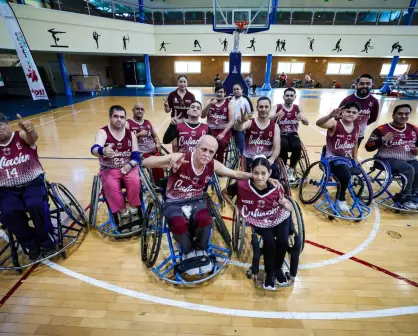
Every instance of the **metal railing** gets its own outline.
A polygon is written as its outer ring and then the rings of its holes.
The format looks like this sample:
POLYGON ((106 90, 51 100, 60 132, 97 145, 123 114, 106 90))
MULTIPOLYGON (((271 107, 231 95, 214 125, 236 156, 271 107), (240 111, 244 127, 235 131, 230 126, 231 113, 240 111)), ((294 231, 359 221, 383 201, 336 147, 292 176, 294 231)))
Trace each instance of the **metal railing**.
MULTIPOLYGON (((214 12, 212 8, 144 8, 142 13, 140 13, 139 7, 121 0, 50 0, 51 9, 123 20, 137 22, 143 21, 144 23, 156 25, 173 25, 212 24, 214 12)), ((376 8, 330 8, 326 7, 308 8, 289 8, 277 7, 275 13, 274 24, 287 25, 404 25, 410 20, 412 25, 418 25, 418 13, 413 13, 413 8, 380 9, 376 8)), ((233 12, 234 8, 224 8, 224 10, 233 12)))

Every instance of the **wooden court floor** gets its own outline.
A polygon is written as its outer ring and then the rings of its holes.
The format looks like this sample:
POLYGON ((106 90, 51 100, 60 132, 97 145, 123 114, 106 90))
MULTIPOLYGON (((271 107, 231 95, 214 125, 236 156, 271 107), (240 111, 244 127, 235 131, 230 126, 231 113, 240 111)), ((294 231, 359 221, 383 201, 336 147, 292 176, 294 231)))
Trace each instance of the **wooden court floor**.
MULTIPOLYGON (((21 282, 22 276, 12 272, 0 272, 0 298, 18 283, 18 288, 0 308, 0 335, 75 335, 79 336, 172 335, 313 335, 317 336, 380 335, 418 335, 418 216, 398 214, 374 206, 370 218, 358 223, 339 220, 330 221, 308 206, 301 205, 305 222, 307 243, 301 257, 301 264, 296 282, 293 287, 274 292, 266 292, 255 288, 252 282, 245 277, 246 268, 231 264, 214 281, 191 288, 179 288, 160 281, 141 263, 138 238, 119 241, 104 238, 95 232, 89 232, 70 252, 66 260, 57 258, 47 265, 40 265, 21 282), (387 231, 395 231, 401 235, 400 239, 390 238, 387 231)), ((89 153, 97 129, 107 124, 107 112, 110 105, 120 104, 129 111, 135 102, 143 102, 146 107, 146 118, 150 120, 162 138, 170 120, 163 110, 163 96, 153 97, 101 97, 31 117, 39 134, 39 153, 49 181, 62 182, 71 190, 85 208, 89 203, 93 177, 98 171, 98 163, 89 153)), ((348 91, 310 90, 298 92, 298 102, 309 119, 311 126, 300 126, 301 137, 308 150, 311 162, 316 161, 326 138, 314 125, 316 120, 336 106, 348 91)), ((395 105, 407 102, 414 106, 411 123, 418 124, 417 101, 382 98, 379 123, 388 122, 395 105)), ((211 89, 194 89, 198 99, 206 100, 211 89)), ((281 102, 282 90, 275 90, 272 97, 275 103, 281 102)), ((358 153, 363 159, 372 156, 363 149, 358 153)), ((242 261, 250 262, 249 250, 242 261)))

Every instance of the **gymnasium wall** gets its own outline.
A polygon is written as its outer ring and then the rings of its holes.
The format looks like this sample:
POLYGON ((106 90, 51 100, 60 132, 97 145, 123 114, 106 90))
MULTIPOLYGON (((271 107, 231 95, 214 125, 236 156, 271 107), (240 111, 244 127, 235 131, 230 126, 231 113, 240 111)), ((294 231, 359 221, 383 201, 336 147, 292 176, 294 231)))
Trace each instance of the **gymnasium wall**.
MULTIPOLYGON (((322 87, 331 87, 332 81, 335 80, 346 88, 350 87, 354 79, 363 73, 370 73, 375 79, 375 85, 381 85, 382 81, 379 75, 383 64, 390 63, 390 59, 378 58, 359 58, 289 57, 274 57, 273 58, 272 75, 272 79, 277 72, 277 62, 305 62, 305 74, 296 75, 288 74, 289 81, 296 78, 303 78, 307 72, 312 72, 312 76, 315 81, 321 83, 322 87), (327 66, 328 62, 342 62, 346 63, 351 62, 356 63, 353 75, 326 75, 327 66)), ((227 76, 223 72, 223 62, 228 61, 228 57, 222 57, 202 56, 198 57, 188 56, 152 56, 150 60, 152 82, 156 86, 176 86, 178 74, 174 73, 174 61, 201 61, 201 74, 187 74, 189 86, 212 86, 215 75, 219 73, 223 79, 227 76)), ((245 56, 242 60, 251 62, 251 71, 253 75, 254 82, 259 86, 263 85, 264 81, 266 62, 266 57, 258 56, 245 56)), ((410 65, 410 74, 418 69, 418 59, 400 59, 399 63, 405 62, 410 65)))
MULTIPOLYGON (((25 6, 12 5, 31 49, 37 51, 126 55, 140 55, 144 54, 157 55, 226 55, 231 51, 233 43, 232 35, 213 32, 211 25, 175 26, 155 26, 130 22, 25 6), (228 43, 227 51, 223 51, 222 41, 226 39, 228 43), (97 45, 93 37, 95 31, 99 36, 97 45), (54 41, 52 32, 63 32, 54 36, 60 40, 54 41), (196 39, 201 47, 193 46, 196 39), (126 46, 122 43, 124 36, 126 46), (160 47, 164 43, 165 49, 160 47)), ((406 57, 418 57, 418 26, 303 26, 273 25, 269 31, 251 35, 243 35, 241 39, 241 49, 243 54, 262 56, 268 54, 300 56, 304 55, 346 57, 354 56, 369 57, 389 57, 395 55, 406 57), (276 50, 277 40, 286 41, 285 51, 276 50), (371 47, 367 52, 361 52, 369 38, 371 47), (391 48, 397 41, 403 48, 395 49, 391 48), (341 39, 340 50, 334 50, 339 39, 341 39), (254 48, 250 48, 251 39, 255 39, 254 48), (314 42, 310 49, 312 38, 314 42)), ((15 49, 2 19, 0 20, 0 49, 15 49)))

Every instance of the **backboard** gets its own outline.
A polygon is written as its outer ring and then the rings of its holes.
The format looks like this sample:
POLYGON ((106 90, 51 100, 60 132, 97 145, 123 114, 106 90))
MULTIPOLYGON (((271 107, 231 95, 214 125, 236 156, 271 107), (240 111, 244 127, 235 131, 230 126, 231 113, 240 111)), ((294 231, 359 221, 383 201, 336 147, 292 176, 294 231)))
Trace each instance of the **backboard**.
POLYGON ((249 22, 247 29, 244 32, 248 34, 268 30, 270 26, 270 22, 271 0, 213 0, 213 29, 214 31, 232 34, 237 29, 235 23, 241 21, 245 21, 249 22))

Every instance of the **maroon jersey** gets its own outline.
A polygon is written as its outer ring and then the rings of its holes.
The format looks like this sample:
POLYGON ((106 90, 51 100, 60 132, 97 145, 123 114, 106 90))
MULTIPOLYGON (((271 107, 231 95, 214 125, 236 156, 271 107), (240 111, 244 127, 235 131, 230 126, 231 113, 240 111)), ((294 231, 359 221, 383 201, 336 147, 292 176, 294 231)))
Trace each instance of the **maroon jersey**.
POLYGON ((267 228, 276 226, 289 217, 290 212, 280 205, 284 199, 284 190, 282 186, 277 187, 268 192, 267 194, 261 195, 251 185, 250 180, 240 180, 238 183, 238 207, 242 216, 248 224, 258 227, 267 228))
POLYGON ((195 97, 192 93, 187 90, 183 98, 178 94, 177 89, 176 90, 170 93, 167 99, 168 104, 171 109, 171 115, 172 119, 177 113, 177 118, 187 118, 187 111, 189 107, 195 99, 195 97))
POLYGON ((326 157, 337 156, 351 158, 353 157, 353 149, 357 142, 357 138, 359 134, 359 127, 358 123, 354 122, 354 126, 351 132, 347 132, 344 126, 340 120, 337 120, 337 123, 334 135, 332 137, 327 134, 326 141, 326 157))
POLYGON ((190 152, 194 151, 201 136, 208 134, 209 129, 207 124, 199 123, 196 127, 192 127, 186 123, 177 124, 178 140, 178 144, 179 152, 184 152, 182 153, 190 152))
POLYGON ((396 159, 408 161, 416 159, 415 155, 411 153, 411 148, 415 147, 417 142, 417 136, 418 130, 416 126, 407 123, 403 129, 398 129, 394 127, 388 123, 378 127, 380 128, 382 137, 391 132, 394 137, 392 141, 388 142, 384 142, 378 149, 377 156, 381 158, 396 159))
POLYGON ((156 145, 154 139, 152 135, 152 127, 151 123, 147 120, 142 120, 142 124, 132 119, 129 119, 128 122, 130 129, 134 135, 141 132, 141 131, 146 130, 149 132, 146 136, 140 137, 138 139, 138 144, 139 152, 142 153, 151 153, 155 151, 156 149, 156 145))
POLYGON ((377 99, 371 95, 365 98, 360 98, 353 94, 348 96, 341 102, 339 108, 350 102, 356 102, 360 105, 360 109, 359 114, 356 120, 358 123, 360 128, 360 132, 359 137, 364 137, 365 132, 367 125, 372 123, 377 120, 379 112, 379 103, 377 99))
POLYGON ((282 104, 278 104, 277 107, 276 113, 280 112, 281 109, 285 112, 285 116, 281 119, 276 121, 279 126, 281 132, 286 133, 297 133, 298 131, 299 122, 296 118, 297 115, 300 114, 300 110, 298 106, 299 105, 293 104, 291 109, 287 110, 282 104))
POLYGON ((185 164, 182 164, 176 172, 171 171, 171 172, 168 178, 166 193, 167 198, 176 200, 181 199, 187 199, 202 196, 205 188, 214 172, 214 162, 213 160, 208 163, 200 173, 196 171, 193 165, 193 159, 194 153, 187 152, 184 159, 189 163, 185 164))
POLYGON ((110 158, 107 158, 103 156, 99 157, 100 167, 101 170, 108 168, 121 168, 125 165, 131 160, 132 146, 132 131, 124 129, 124 134, 121 139, 117 139, 112 133, 108 125, 102 128, 105 132, 107 136, 105 145, 113 144, 113 149, 115 153, 114 157, 110 158))
POLYGON ((44 173, 43 169, 38 157, 37 151, 37 147, 28 145, 20 136, 19 131, 14 131, 8 143, 4 145, 0 144, 0 187, 14 187, 24 185, 29 183, 39 176, 44 173))
POLYGON ((207 119, 207 123, 209 128, 212 129, 225 129, 229 121, 228 114, 228 110, 229 102, 230 101, 226 100, 219 106, 215 104, 211 104, 208 112, 207 119))
POLYGON ((256 119, 253 119, 250 128, 245 131, 245 139, 244 156, 248 158, 252 158, 257 155, 264 154, 267 158, 271 156, 273 149, 273 141, 274 137, 275 125, 274 121, 270 120, 269 124, 265 128, 261 128, 257 123, 256 119))

